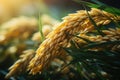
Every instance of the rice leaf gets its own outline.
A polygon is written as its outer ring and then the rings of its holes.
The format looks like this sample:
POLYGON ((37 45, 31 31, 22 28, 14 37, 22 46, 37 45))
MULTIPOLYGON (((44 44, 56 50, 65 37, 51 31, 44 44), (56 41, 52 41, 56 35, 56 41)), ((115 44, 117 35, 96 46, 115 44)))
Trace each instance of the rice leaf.
POLYGON ((118 44, 120 44, 120 43, 119 39, 118 41, 111 41, 100 43, 92 43, 85 46, 84 48, 88 49, 89 48, 93 48, 97 46, 101 47, 104 46, 115 44, 113 45, 118 44))
POLYGON ((88 11, 84 5, 83 5, 85 9, 89 19, 94 26, 94 27, 98 32, 100 35, 104 36, 104 34, 99 28, 96 23, 92 18, 88 12, 88 11))
POLYGON ((39 27, 39 31, 41 36, 41 41, 43 42, 45 38, 44 37, 42 30, 42 25, 41 16, 39 12, 39 15, 38 23, 39 27))
POLYGON ((117 8, 106 5, 100 2, 98 2, 98 0, 97 1, 93 0, 91 0, 97 3, 97 4, 92 3, 80 0, 74 0, 74 1, 79 3, 82 4, 83 4, 89 7, 96 8, 100 9, 105 11, 116 15, 120 15, 120 9, 117 9, 117 8))

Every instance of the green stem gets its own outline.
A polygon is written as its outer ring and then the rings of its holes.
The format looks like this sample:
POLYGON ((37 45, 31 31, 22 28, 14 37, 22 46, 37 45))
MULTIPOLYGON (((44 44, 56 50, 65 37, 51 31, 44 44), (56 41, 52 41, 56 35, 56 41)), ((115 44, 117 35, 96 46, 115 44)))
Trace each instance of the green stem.
POLYGON ((41 15, 39 11, 39 19, 38 20, 39 30, 41 37, 41 41, 43 42, 45 38, 44 39, 44 35, 42 31, 42 26, 41 15))

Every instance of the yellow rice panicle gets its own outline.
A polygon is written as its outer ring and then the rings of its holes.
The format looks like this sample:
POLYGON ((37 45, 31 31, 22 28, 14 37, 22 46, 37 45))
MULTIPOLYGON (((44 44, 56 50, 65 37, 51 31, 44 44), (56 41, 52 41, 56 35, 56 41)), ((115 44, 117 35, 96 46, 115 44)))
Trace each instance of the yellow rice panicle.
MULTIPOLYGON (((102 31, 105 35, 106 36, 97 35, 93 35, 89 36, 85 34, 80 34, 79 36, 86 39, 91 41, 94 42, 100 43, 110 41, 120 41, 120 28, 116 28, 116 29, 109 28, 108 30, 102 30, 102 31)), ((84 46, 88 43, 86 42, 82 39, 78 38, 74 38, 74 39, 76 42, 78 44, 82 46, 84 46)), ((120 45, 113 45, 115 46, 111 45, 111 47, 109 44, 109 49, 110 47, 112 51, 120 50, 120 46, 119 48, 120 45)), ((96 48, 97 51, 102 50, 107 48, 105 47, 98 47, 100 46, 96 47, 96 48)), ((94 50, 95 50, 95 49, 91 49, 94 50)))
POLYGON ((0 30, 0 44, 4 44, 8 42, 12 39, 17 38, 25 39, 29 37, 31 34, 32 33, 36 31, 37 29, 37 19, 33 18, 30 18, 22 16, 21 17, 15 18, 3 24, 0 28, 1 32, 0 30))
POLYGON ((29 50, 27 50, 23 52, 24 54, 20 56, 20 59, 15 62, 9 69, 11 71, 4 77, 6 78, 10 78, 8 77, 14 76, 21 73, 26 71, 27 70, 27 66, 28 66, 30 60, 34 57, 35 53, 35 51, 31 49, 29 50))
MULTIPOLYGON (((30 73, 35 74, 39 72, 40 73, 49 66, 50 63, 55 57, 63 55, 62 54, 62 48, 60 47, 66 47, 69 43, 69 41, 74 37, 69 35, 69 34, 73 34, 81 32, 88 32, 94 30, 94 27, 90 21, 86 12, 87 11, 81 10, 83 11, 78 11, 77 13, 71 14, 64 18, 63 22, 58 26, 57 27, 57 28, 50 33, 48 35, 46 40, 44 41, 43 42, 39 47, 36 52, 37 53, 34 58, 30 61, 29 67, 30 73)), ((94 20, 98 26, 101 25, 105 25, 111 22, 112 21, 108 18, 111 18, 112 20, 119 21, 120 19, 120 17, 116 18, 115 17, 115 16, 106 12, 96 9, 92 9, 89 13, 94 20)))

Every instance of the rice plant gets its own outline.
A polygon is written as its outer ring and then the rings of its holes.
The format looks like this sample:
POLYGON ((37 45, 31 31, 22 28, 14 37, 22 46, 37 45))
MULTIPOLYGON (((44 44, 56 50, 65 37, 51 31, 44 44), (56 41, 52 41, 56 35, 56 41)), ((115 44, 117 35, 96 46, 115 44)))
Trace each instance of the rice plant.
MULTIPOLYGON (((46 36, 44 36, 44 32, 42 30, 42 25, 40 15, 39 18, 39 32, 40 30, 39 39, 41 36, 41 41, 39 41, 36 46, 34 40, 33 43, 33 47, 31 47, 23 52, 23 53, 17 61, 9 68, 9 72, 4 71, 0 70, 0 74, 5 76, 6 74, 6 79, 15 80, 37 80, 41 79, 46 80, 114 80, 119 80, 120 78, 119 76, 120 72, 120 19, 120 10, 102 3, 97 0, 92 0, 94 3, 87 2, 78 0, 74 0, 77 2, 83 5, 84 9, 84 10, 77 11, 76 13, 68 14, 68 16, 64 17, 62 22, 58 25, 46 36), (88 7, 90 8, 86 8, 86 6, 88 7)), ((12 39, 10 38, 5 41, 7 42, 12 39)), ((13 36, 14 39, 17 36, 13 36)), ((3 44, 3 42, 0 43, 1 44, 3 44)))

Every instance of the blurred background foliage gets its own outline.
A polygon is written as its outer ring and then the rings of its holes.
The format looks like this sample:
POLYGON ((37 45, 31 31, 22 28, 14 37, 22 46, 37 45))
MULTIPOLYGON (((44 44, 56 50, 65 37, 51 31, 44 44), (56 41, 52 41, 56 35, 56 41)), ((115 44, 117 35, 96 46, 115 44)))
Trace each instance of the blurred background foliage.
MULTIPOLYGON (((0 14, 1 20, 0 18, 0 23, 4 22, 12 18, 12 17, 21 16, 19 15, 34 16, 38 16, 38 11, 40 11, 42 13, 46 13, 52 16, 57 19, 61 20, 61 18, 65 16, 69 13, 74 12, 78 10, 83 9, 82 5, 79 4, 72 0, 0 0, 0 14)), ((119 5, 119 0, 110 1, 108 0, 99 0, 102 2, 111 6, 113 6, 119 8, 120 8, 119 5)), ((92 0, 83 0, 86 1, 92 2, 92 0)))

